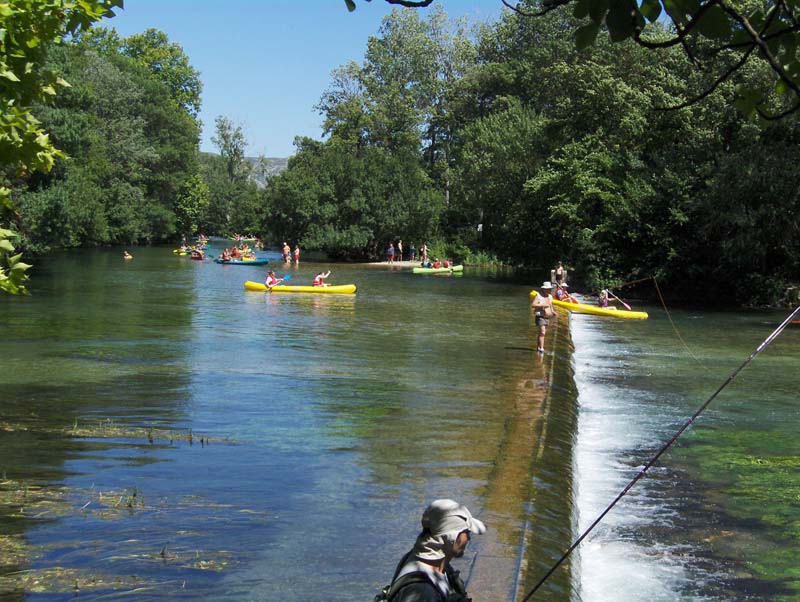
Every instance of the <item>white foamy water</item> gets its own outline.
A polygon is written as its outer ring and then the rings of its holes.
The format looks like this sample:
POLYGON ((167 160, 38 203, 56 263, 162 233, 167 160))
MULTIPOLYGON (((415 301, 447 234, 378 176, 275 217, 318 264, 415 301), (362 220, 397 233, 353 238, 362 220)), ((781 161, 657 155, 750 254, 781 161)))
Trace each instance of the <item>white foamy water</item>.
MULTIPOLYGON (((616 497, 649 459, 641 450, 659 449, 675 419, 675 406, 654 404, 648 393, 625 381, 640 380, 642 370, 624 339, 615 340, 614 325, 605 325, 597 318, 573 314, 571 321, 579 410, 577 442, 574 459, 578 535, 584 531, 616 497)), ((713 598, 692 594, 691 581, 701 576, 691 569, 692 551, 689 547, 663 543, 651 535, 643 537, 640 532, 673 531, 680 528, 680 518, 664 506, 664 490, 670 483, 656 482, 650 477, 664 470, 655 465, 606 516, 576 551, 577 557, 572 565, 576 596, 580 602, 636 601, 671 602, 678 600, 709 601, 713 598), (655 487, 662 487, 660 497, 653 496, 655 487)))

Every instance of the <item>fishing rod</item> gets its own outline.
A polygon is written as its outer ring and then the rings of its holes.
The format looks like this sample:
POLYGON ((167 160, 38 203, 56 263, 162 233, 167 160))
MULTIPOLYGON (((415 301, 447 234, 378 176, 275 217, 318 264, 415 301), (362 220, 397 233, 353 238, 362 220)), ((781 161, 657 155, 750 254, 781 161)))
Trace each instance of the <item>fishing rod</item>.
POLYGON ((728 377, 679 429, 672 437, 653 457, 573 543, 520 602, 527 602, 533 595, 612 509, 647 472, 656 462, 692 424, 728 384, 762 351, 772 343, 785 328, 790 323, 800 314, 800 305, 750 354, 747 359, 732 372, 728 377))

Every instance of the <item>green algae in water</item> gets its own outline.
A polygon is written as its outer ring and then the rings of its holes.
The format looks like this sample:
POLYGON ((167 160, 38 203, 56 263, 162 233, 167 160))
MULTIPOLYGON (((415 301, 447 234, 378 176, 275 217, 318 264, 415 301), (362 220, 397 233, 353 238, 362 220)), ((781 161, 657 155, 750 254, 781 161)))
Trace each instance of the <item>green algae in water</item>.
POLYGON ((754 430, 731 430, 700 428, 694 432, 691 445, 684 450, 688 460, 698 466, 703 479, 708 485, 704 494, 712 500, 714 509, 725 513, 736 524, 740 535, 720 538, 715 541, 715 553, 728 557, 756 580, 770 582, 781 592, 776 599, 785 600, 800 600, 800 567, 797 562, 797 554, 787 550, 800 550, 800 447, 794 434, 787 432, 777 433, 754 430))
MULTIPOLYGON (((177 531, 173 537, 174 543, 154 545, 153 541, 129 539, 107 547, 104 562, 139 566, 144 575, 115 574, 111 571, 63 566, 41 566, 42 557, 57 551, 64 553, 84 547, 82 542, 62 540, 40 545, 31 545, 22 534, 0 533, 0 596, 13 592, 48 594, 88 591, 122 591, 129 593, 158 589, 157 573, 145 568, 151 566, 171 565, 180 571, 222 572, 239 563, 238 555, 230 550, 208 548, 203 531, 177 531)), ((37 521, 74 516, 96 521, 121 521, 139 513, 154 517, 167 514, 190 513, 200 517, 200 523, 212 517, 217 521, 236 520, 237 514, 257 515, 256 520, 267 520, 261 512, 214 502, 198 496, 190 496, 177 499, 148 499, 135 487, 124 490, 105 490, 72 488, 59 485, 46 485, 4 478, 0 483, 0 520, 25 519, 37 521)))

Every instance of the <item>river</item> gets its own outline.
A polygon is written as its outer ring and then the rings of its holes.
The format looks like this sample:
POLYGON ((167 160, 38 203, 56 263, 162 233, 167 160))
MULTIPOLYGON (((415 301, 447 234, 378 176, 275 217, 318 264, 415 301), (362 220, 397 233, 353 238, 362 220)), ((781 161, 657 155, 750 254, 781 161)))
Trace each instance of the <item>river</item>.
MULTIPOLYGON (((639 465, 769 332, 779 314, 673 313, 683 344, 658 307, 647 322, 628 323, 573 316, 550 327, 547 356, 537 358, 527 296, 530 286, 471 272, 462 277, 415 276, 397 267, 307 263, 279 270, 306 284, 318 270, 332 270, 331 283, 358 283, 356 296, 245 293, 244 280, 263 280, 264 268, 191 261, 164 248, 141 248, 125 263, 119 250, 76 251, 38 260, 27 298, 0 297, 0 325, 6 352, 2 374, 0 548, 0 594, 4 600, 185 600, 368 600, 390 579, 394 564, 414 541, 422 508, 437 496, 460 499, 490 526, 458 564, 476 601, 520 599, 639 465)), ((730 386, 705 419, 550 580, 535 600, 788 599, 798 594, 796 569, 790 560, 797 550, 796 441, 788 437, 796 423, 797 333, 787 332, 730 386), (750 496, 769 488, 770 518, 754 517, 730 466, 739 466, 750 496), (748 556, 752 549, 771 561, 756 571, 748 556), (749 473, 749 466, 768 467, 769 480, 749 473)))

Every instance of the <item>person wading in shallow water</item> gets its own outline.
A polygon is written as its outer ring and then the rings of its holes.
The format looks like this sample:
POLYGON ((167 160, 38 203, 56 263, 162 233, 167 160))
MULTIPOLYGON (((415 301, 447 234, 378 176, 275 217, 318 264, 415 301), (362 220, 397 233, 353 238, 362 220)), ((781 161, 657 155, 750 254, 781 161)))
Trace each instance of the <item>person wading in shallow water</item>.
POLYGON ((553 317, 555 312, 553 308, 552 299, 550 295, 552 288, 551 282, 547 281, 542 284, 540 293, 534 297, 531 305, 534 309, 535 319, 535 323, 538 328, 538 340, 537 351, 544 354, 544 344, 546 329, 549 323, 549 319, 553 317))
POLYGON ((566 270, 563 265, 561 261, 558 261, 556 266, 551 272, 551 280, 555 282, 557 286, 561 285, 566 279, 566 270))
POLYGON ((440 499, 432 502, 425 510, 422 517, 422 529, 412 549, 400 560, 391 583, 375 598, 375 602, 388 601, 397 602, 470 602, 458 572, 450 566, 450 560, 463 556, 472 534, 483 534, 486 530, 484 523, 474 518, 466 507, 450 499, 440 499))

